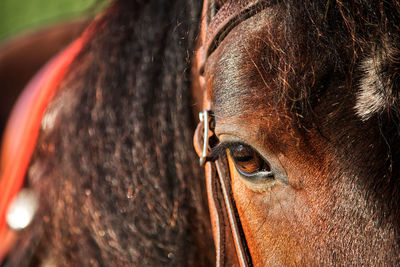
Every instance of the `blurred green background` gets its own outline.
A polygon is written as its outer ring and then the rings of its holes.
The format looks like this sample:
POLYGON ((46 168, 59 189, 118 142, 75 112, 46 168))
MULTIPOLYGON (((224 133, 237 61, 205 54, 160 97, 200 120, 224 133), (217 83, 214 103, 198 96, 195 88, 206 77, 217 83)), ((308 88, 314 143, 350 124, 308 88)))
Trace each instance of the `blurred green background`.
POLYGON ((24 32, 33 30, 37 28, 43 27, 48 24, 53 24, 65 20, 74 18, 84 14, 89 16, 99 11, 101 5, 100 5, 98 0, 0 0, 0 42, 12 36, 21 34, 24 32))
POLYGON ((27 83, 48 60, 59 52, 80 35, 82 31, 93 18, 99 12, 109 4, 110 0, 0 0, 0 138, 13 105, 27 83))

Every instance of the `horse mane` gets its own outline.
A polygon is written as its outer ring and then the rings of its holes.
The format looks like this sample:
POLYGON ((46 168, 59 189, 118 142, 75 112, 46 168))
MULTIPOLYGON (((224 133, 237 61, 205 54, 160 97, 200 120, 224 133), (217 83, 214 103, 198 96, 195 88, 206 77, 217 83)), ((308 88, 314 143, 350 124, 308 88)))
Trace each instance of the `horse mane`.
POLYGON ((201 11, 201 3, 197 0, 161 1, 138 1, 118 0, 90 27, 94 34, 87 42, 58 91, 57 95, 47 109, 35 153, 30 166, 27 182, 41 197, 39 213, 30 230, 21 234, 20 242, 8 260, 13 264, 24 265, 33 258, 33 262, 50 262, 58 266, 84 265, 99 266, 140 264, 148 266, 161 265, 209 265, 214 260, 210 228, 201 171, 192 147, 192 135, 194 127, 190 89, 190 67, 201 11))

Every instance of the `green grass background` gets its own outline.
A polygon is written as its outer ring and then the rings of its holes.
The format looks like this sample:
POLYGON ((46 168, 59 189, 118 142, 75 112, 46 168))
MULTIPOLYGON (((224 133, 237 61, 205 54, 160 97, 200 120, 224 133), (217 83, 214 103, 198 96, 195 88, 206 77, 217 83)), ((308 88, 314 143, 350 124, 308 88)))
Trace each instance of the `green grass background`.
POLYGON ((99 10, 99 6, 101 5, 98 0, 0 0, 0 42, 1 42, 11 37, 36 28, 44 27, 47 24, 53 24, 64 20, 73 18, 85 14, 93 14, 99 10))

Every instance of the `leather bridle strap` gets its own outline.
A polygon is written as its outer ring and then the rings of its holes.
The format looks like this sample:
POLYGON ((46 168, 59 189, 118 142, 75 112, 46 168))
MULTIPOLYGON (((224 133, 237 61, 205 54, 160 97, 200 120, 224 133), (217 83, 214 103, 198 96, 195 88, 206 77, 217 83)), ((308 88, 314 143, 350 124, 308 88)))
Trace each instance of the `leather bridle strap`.
POLYGON ((232 266, 237 262, 241 266, 253 266, 236 208, 231 192, 230 179, 227 161, 224 156, 213 162, 207 156, 211 148, 216 142, 216 138, 214 134, 214 122, 211 112, 205 110, 200 117, 201 122, 199 123, 194 136, 194 145, 197 152, 200 157, 200 164, 205 166, 206 183, 209 206, 210 214, 214 237, 214 241, 216 249, 216 266, 232 266), (236 258, 231 257, 236 254, 236 258))
POLYGON ((228 0, 220 7, 218 7, 215 0, 205 0, 203 6, 201 31, 200 35, 202 42, 202 46, 200 50, 201 55, 198 55, 200 67, 200 74, 202 74, 205 62, 208 57, 219 45, 234 27, 264 9, 276 2, 276 0, 228 0))
POLYGON ((219 159, 212 163, 208 155, 212 147, 216 142, 216 137, 214 134, 214 128, 215 124, 212 113, 213 105, 211 98, 211 88, 206 88, 206 83, 203 75, 206 62, 209 56, 217 49, 219 45, 229 33, 233 29, 240 23, 269 6, 276 1, 256 0, 232 0, 224 1, 222 5, 218 6, 216 2, 211 0, 204 0, 203 13, 200 37, 202 44, 201 49, 196 53, 199 83, 202 88, 203 94, 203 107, 204 111, 200 113, 200 122, 196 130, 194 137, 194 146, 200 158, 200 165, 205 165, 206 181, 210 214, 216 250, 216 266, 230 266, 237 263, 241 266, 252 266, 252 261, 234 200, 232 194, 228 164, 226 158, 219 159), (236 254, 236 259, 232 259, 232 254, 236 254))
POLYGON ((227 165, 222 163, 219 159, 215 163, 224 200, 227 214, 229 221, 235 247, 238 261, 241 266, 248 266, 252 265, 251 258, 247 246, 246 240, 240 222, 234 201, 231 195, 231 190, 227 189, 231 187, 227 184, 230 182, 229 171, 227 174, 227 165))

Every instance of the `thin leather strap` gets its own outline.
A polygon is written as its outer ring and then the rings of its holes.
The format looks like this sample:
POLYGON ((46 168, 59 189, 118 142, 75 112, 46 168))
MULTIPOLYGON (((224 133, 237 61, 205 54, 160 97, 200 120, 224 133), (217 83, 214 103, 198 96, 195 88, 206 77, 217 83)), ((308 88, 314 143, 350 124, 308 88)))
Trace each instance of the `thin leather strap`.
POLYGON ((215 12, 215 3, 211 0, 206 0, 203 7, 203 19, 201 36, 203 43, 200 59, 200 73, 203 72, 205 62, 208 57, 218 46, 224 39, 232 29, 242 22, 251 17, 255 14, 266 8, 275 2, 271 0, 229 0, 224 3, 220 9, 215 12))
MULTIPOLYGON (((221 158, 215 162, 211 162, 209 157, 206 157, 205 171, 208 200, 212 228, 216 253, 216 266, 231 266, 235 265, 244 266, 252 266, 251 257, 248 250, 244 234, 242 229, 233 198, 231 194, 230 177, 226 158, 221 158)), ((202 120, 197 127, 194 137, 194 146, 198 155, 202 157, 204 152, 202 148, 204 143, 208 145, 207 151, 210 151, 210 146, 216 142, 216 138, 213 132, 214 120, 210 118, 207 120, 202 120), (209 131, 203 131, 208 124, 209 131)))
POLYGON ((230 194, 231 188, 229 184, 231 180, 227 171, 228 169, 228 164, 222 160, 217 160, 215 163, 216 168, 218 173, 219 181, 223 196, 224 197, 225 207, 229 221, 238 261, 241 267, 247 267, 252 265, 251 257, 248 250, 245 237, 238 216, 235 204, 232 195, 230 194))
MULTIPOLYGON (((208 57, 216 50, 219 45, 234 27, 252 16, 277 2, 276 0, 227 0, 220 6, 217 5, 215 0, 204 0, 200 36, 202 46, 196 53, 196 64, 199 82, 203 92, 203 110, 213 111, 212 92, 212 88, 207 88, 204 73, 204 68, 208 57)), ((227 226, 220 224, 225 214, 228 217, 231 234, 229 235, 233 241, 238 262, 240 266, 252 266, 252 261, 244 234, 231 192, 228 164, 222 159, 212 163, 208 162, 206 165, 206 174, 209 205, 217 256, 217 266, 223 266, 227 257, 228 239, 222 227, 227 230, 227 226), (214 174, 212 165, 214 165, 220 178, 212 178, 214 174), (219 195, 222 195, 224 205, 218 205, 219 195), (216 179, 218 179, 219 190, 214 186, 216 179)), ((201 149, 201 140, 209 145, 210 135, 204 136, 201 138, 202 129, 204 122, 201 121, 195 133, 194 141, 196 150, 202 161, 205 159, 209 160, 201 149)))
POLYGON ((211 22, 207 29, 207 34, 205 48, 208 57, 212 53, 219 44, 232 29, 240 23, 266 7, 267 0, 228 0, 215 15, 211 20, 211 22))
POLYGON ((214 243, 216 250, 216 266, 220 267, 224 266, 225 250, 225 233, 223 230, 223 217, 221 217, 221 209, 219 201, 216 197, 218 193, 217 190, 217 179, 215 176, 215 168, 211 162, 207 162, 205 166, 206 187, 207 191, 209 208, 211 221, 211 225, 213 230, 213 235, 214 243))

